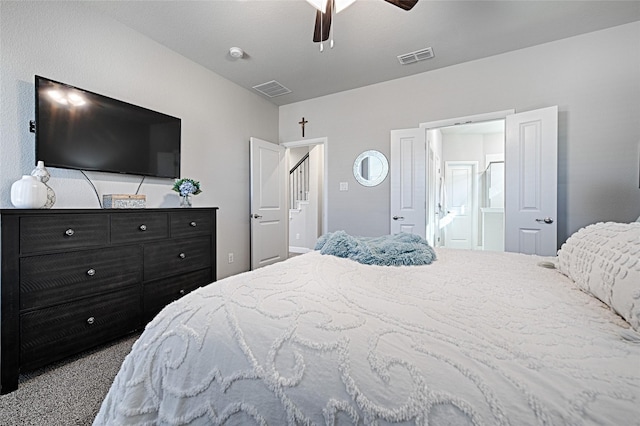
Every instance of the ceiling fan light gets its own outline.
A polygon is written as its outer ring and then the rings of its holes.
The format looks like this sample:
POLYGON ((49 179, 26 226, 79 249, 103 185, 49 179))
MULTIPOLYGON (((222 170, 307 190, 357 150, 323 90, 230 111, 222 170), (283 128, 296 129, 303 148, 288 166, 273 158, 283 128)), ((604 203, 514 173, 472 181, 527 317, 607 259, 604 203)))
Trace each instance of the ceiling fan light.
POLYGON ((334 0, 335 2, 336 13, 339 13, 355 2, 357 0, 334 0))
MULTIPOLYGON (((326 13, 327 5, 330 0, 305 0, 315 8, 323 13, 326 13)), ((336 13, 338 13, 345 9, 357 0, 333 0, 335 5, 336 13)))
POLYGON ((325 13, 328 1, 329 0, 305 0, 315 8, 323 13, 325 13))

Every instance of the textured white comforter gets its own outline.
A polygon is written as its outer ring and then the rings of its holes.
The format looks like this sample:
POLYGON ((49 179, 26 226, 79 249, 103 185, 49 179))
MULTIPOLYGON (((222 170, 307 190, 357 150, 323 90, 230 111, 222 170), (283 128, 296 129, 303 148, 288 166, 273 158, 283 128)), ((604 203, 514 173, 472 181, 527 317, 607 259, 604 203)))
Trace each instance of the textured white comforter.
POLYGON ((366 266, 352 261, 312 252, 259 270, 231 277, 198 290, 167 307, 145 330, 125 361, 95 421, 95 425, 142 424, 323 424, 538 425, 640 425, 640 344, 621 337, 629 326, 594 298, 578 290, 574 283, 557 271, 536 266, 542 258, 516 254, 439 250, 437 262, 426 266, 392 267, 366 266))

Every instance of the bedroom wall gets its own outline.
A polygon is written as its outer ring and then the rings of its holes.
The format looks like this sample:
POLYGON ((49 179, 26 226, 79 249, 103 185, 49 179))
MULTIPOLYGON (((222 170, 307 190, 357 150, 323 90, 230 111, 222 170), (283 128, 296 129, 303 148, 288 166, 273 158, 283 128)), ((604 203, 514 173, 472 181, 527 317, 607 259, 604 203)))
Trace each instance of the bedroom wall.
MULTIPOLYGON (((428 72, 400 79, 280 107, 280 142, 298 139, 300 116, 307 118, 306 134, 307 138, 328 137, 329 145, 329 213, 328 222, 330 231, 342 229, 358 235, 381 235, 389 232, 389 179, 373 189, 360 186, 351 175, 353 160, 363 150, 376 149, 389 156, 389 130, 418 127, 419 123, 509 109, 523 111, 555 105, 559 106, 558 236, 559 244, 580 227, 598 221, 633 221, 640 213, 639 164, 640 114, 640 21, 629 24, 428 72), (339 182, 349 182, 349 192, 339 192, 339 182)), ((445 54, 434 47, 436 56, 445 54)))
MULTIPOLYGON (((261 97, 232 83, 109 18, 97 15, 81 2, 13 2, 1 1, 0 6, 1 69, 0 94, 2 105, 0 112, 0 208, 11 208, 10 185, 23 174, 29 174, 35 165, 34 134, 28 132, 28 121, 34 118, 34 73, 181 118, 182 118, 182 176, 201 181, 203 192, 193 199, 195 207, 219 206, 217 232, 218 262, 218 279, 249 269, 249 157, 248 142, 250 135, 269 140, 278 140, 278 108, 261 97), (235 262, 229 265, 226 258, 229 252, 234 252, 235 262)), ((98 201, 91 187, 79 171, 50 168, 50 186, 56 191, 57 201, 54 208, 99 208, 98 201)), ((172 180, 147 178, 139 193, 147 195, 147 207, 178 207, 178 195, 171 190, 172 180)), ((101 194, 116 193, 134 193, 140 181, 139 177, 89 172, 89 176, 101 194)))

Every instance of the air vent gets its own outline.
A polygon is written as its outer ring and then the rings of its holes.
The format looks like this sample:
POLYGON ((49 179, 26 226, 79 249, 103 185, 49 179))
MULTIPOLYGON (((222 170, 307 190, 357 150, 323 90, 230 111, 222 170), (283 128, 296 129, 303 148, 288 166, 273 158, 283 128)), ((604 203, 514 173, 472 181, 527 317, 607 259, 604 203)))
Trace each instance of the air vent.
POLYGON ((424 49, 397 56, 398 60, 402 65, 406 65, 420 61, 433 58, 434 56, 432 48, 430 47, 424 49))
POLYGON ((252 88, 269 97, 275 97, 291 93, 291 90, 285 87, 277 81, 274 80, 255 86, 252 88))

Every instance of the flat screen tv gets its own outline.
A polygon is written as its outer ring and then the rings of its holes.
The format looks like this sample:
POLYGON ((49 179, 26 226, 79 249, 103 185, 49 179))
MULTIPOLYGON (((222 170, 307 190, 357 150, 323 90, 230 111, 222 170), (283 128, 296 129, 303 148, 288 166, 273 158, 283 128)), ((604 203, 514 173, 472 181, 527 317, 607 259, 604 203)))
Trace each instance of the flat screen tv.
POLYGON ((87 171, 97 171, 170 178, 180 177, 181 120, 177 118, 35 75, 36 160, 44 161, 46 166, 87 171))

